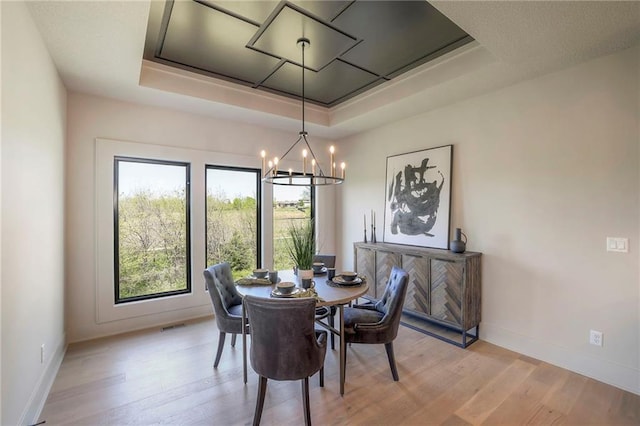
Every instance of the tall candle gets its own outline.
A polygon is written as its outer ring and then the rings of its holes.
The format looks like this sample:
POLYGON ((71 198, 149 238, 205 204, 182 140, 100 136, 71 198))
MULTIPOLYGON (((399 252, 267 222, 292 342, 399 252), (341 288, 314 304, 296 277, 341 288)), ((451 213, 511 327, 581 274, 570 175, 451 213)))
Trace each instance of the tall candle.
POLYGON ((334 150, 335 152, 334 146, 330 146, 330 166, 332 170, 331 176, 334 177, 335 177, 335 173, 334 154, 334 150))
POLYGON ((265 168, 266 156, 266 151, 264 150, 261 151, 262 163, 262 176, 264 176, 266 172, 265 168))
POLYGON ((303 175, 306 175, 306 169, 307 155, 307 151, 305 148, 302 152, 303 156, 303 175))
POLYGON ((366 229, 366 214, 362 215, 364 216, 363 219, 364 219, 363 222, 365 231, 366 229))

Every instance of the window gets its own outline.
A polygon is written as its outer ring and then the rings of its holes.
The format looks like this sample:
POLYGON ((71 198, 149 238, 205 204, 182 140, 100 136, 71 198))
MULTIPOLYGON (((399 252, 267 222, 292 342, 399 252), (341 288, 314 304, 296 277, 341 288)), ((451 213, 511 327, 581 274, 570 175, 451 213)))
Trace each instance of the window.
POLYGON ((189 206, 190 194, 189 187, 190 167, 188 163, 173 162, 121 157, 115 157, 114 170, 115 280, 115 303, 120 303, 154 298, 191 292, 190 264, 190 220, 189 206))
POLYGON ((287 251, 286 242, 289 238, 287 230, 291 222, 296 222, 313 220, 315 211, 314 204, 314 191, 312 187, 308 186, 295 186, 273 185, 273 245, 274 267, 279 270, 286 269, 291 269, 295 266, 287 251))
POLYGON ((261 263, 260 216, 260 169, 214 166, 206 166, 206 265, 211 265, 226 261, 230 263, 233 275, 236 279, 250 274, 261 263))

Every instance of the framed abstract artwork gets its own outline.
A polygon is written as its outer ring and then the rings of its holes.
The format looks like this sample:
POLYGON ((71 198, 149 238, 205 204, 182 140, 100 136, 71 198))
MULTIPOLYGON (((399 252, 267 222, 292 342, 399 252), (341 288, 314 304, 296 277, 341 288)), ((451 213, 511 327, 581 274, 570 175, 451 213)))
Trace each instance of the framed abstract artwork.
POLYGON ((387 157, 385 197, 384 228, 383 236, 384 242, 447 249, 449 244, 450 224, 451 176, 453 145, 439 147, 387 157))

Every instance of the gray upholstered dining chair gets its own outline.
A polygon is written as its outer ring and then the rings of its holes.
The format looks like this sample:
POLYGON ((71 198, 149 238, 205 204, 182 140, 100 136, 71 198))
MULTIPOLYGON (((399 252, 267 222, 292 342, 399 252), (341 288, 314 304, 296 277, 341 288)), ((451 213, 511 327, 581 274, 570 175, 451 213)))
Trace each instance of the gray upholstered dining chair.
POLYGON ((402 309, 408 285, 408 276, 407 272, 397 267, 393 267, 382 298, 375 302, 364 305, 356 305, 344 308, 345 343, 384 344, 387 354, 394 382, 399 380, 393 349, 393 341, 396 337, 401 319, 402 309))
MULTIPOLYGON (((335 316, 338 309, 334 306, 326 306, 317 308, 316 313, 316 319, 322 319, 327 318, 328 323, 333 329, 335 326, 335 316)), ((327 254, 318 254, 313 256, 313 262, 323 262, 326 268, 334 268, 335 266, 336 256, 327 254)), ((332 332, 330 336, 331 346, 331 350, 335 349, 335 337, 332 332)))
POLYGON ((314 329, 314 321, 316 300, 312 298, 274 299, 256 297, 248 295, 243 299, 247 315, 252 326, 251 335, 250 362, 253 369, 259 376, 258 392, 253 424, 259 425, 263 409, 268 379, 283 381, 288 380, 302 380, 303 406, 306 426, 311 424, 309 397, 309 382, 307 378, 320 371, 320 382, 322 387, 323 367, 326 350, 326 331, 314 329))
MULTIPOLYGON (((217 351, 214 363, 214 369, 218 366, 224 346, 226 333, 232 333, 231 347, 235 346, 237 334, 242 333, 242 296, 237 292, 229 263, 225 262, 211 266, 203 272, 206 284, 213 307, 217 326, 219 330, 219 337, 217 351)), ((248 326, 246 332, 249 332, 248 326)))

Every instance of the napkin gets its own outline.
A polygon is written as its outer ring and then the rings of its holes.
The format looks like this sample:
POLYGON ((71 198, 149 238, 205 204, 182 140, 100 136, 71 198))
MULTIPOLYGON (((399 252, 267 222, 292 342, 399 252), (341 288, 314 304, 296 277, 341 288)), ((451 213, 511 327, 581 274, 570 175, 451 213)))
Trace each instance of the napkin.
POLYGON ((319 296, 314 288, 310 288, 308 289, 304 289, 301 291, 295 294, 294 297, 314 297, 317 301, 322 302, 324 302, 324 299, 323 299, 319 296))
POLYGON ((271 281, 267 278, 266 278, 245 277, 247 278, 241 278, 235 282, 238 285, 272 285, 271 281))

